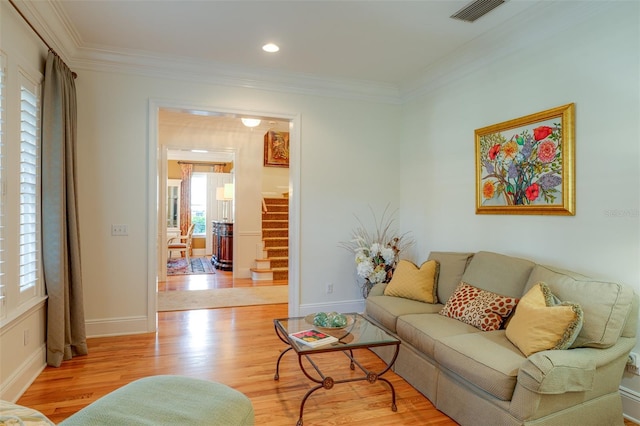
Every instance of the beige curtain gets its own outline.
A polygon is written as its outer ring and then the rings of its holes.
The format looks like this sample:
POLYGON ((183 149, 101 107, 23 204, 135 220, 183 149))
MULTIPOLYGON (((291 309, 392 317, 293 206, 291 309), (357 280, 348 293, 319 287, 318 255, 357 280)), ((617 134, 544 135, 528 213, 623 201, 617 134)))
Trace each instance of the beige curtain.
POLYGON ((42 103, 42 246, 45 284, 48 297, 47 308, 47 364, 56 367, 76 355, 87 355, 87 351, 81 271, 77 201, 76 144, 76 96, 75 83, 71 71, 55 53, 50 51, 47 58, 42 103))
POLYGON ((184 163, 180 163, 181 169, 180 207, 180 225, 181 235, 186 235, 191 224, 191 179, 193 171, 193 164, 184 163))

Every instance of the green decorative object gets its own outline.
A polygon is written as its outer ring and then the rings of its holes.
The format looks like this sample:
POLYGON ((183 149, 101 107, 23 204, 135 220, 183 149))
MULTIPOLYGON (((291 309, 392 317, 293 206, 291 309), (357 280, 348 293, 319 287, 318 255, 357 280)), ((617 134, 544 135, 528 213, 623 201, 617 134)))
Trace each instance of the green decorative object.
POLYGON ((320 312, 314 315, 313 324, 317 326, 329 328, 334 328, 345 327, 347 324, 347 319, 345 315, 335 312, 326 313, 324 312, 320 312))
POLYGON ((327 323, 327 314, 324 312, 318 312, 314 317, 313 324, 316 325, 325 327, 327 323))

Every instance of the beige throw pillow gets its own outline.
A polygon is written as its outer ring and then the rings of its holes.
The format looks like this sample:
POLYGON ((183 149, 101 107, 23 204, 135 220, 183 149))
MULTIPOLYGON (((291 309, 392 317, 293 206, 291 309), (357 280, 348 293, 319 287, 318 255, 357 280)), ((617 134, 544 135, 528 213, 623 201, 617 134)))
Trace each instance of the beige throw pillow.
POLYGON ((384 295, 399 297, 415 300, 427 303, 437 303, 436 291, 439 269, 439 263, 433 260, 424 262, 419 268, 411 262, 406 260, 400 260, 394 272, 391 280, 384 290, 384 295))
POLYGON ((540 351, 552 349, 565 349, 569 348, 578 335, 582 327, 583 313, 580 305, 568 302, 562 302, 555 296, 551 292, 545 283, 540 282, 535 285, 523 296, 506 328, 506 337, 527 356, 540 351))

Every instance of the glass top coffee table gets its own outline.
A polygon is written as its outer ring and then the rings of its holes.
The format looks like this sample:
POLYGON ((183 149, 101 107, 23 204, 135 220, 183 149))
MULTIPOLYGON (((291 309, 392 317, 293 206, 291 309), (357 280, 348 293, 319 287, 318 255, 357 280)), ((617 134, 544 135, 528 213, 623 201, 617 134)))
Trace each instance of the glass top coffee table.
POLYGON ((313 325, 313 315, 302 317, 274 319, 274 325, 277 336, 288 346, 278 357, 274 379, 279 381, 279 368, 282 357, 288 352, 292 350, 297 354, 300 368, 304 375, 310 380, 318 384, 307 392, 301 402, 297 426, 302 426, 302 419, 305 402, 312 393, 319 389, 331 389, 335 384, 359 381, 374 383, 378 380, 384 381, 390 387, 392 400, 391 409, 397 411, 394 386, 385 378, 380 377, 393 366, 398 354, 400 341, 383 330, 358 313, 346 313, 347 325, 342 328, 321 328, 313 325), (352 377, 336 380, 329 375, 324 374, 312 359, 313 355, 329 352, 343 353, 350 361, 350 369, 354 371, 356 366, 362 371, 363 375, 359 377, 352 377), (353 353, 354 349, 379 347, 382 346, 395 346, 395 352, 391 360, 381 371, 377 372, 368 369, 356 360, 353 353), (335 342, 314 347, 299 342, 288 335, 310 329, 315 329, 339 339, 335 342), (316 374, 303 363, 303 359, 307 360, 316 374))

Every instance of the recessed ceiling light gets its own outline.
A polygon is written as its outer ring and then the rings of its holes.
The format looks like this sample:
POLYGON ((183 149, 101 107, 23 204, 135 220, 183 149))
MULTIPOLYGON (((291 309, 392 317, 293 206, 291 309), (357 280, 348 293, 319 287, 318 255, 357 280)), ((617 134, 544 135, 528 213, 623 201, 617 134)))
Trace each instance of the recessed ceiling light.
POLYGON ((197 149, 192 149, 191 152, 196 153, 206 153, 209 151, 205 150, 197 149))
POLYGON ((271 43, 267 43, 269 44, 265 44, 262 48, 265 52, 272 53, 278 52, 279 50, 279 46, 275 44, 271 43))

